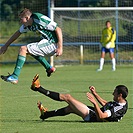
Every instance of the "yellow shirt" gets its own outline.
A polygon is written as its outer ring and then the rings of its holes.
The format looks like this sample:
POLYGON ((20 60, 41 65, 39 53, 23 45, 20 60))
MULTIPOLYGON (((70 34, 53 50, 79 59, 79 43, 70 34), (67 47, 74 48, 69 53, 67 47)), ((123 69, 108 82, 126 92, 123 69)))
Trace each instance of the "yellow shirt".
POLYGON ((100 41, 103 47, 105 47, 107 43, 111 42, 111 44, 110 48, 114 48, 115 46, 116 35, 116 31, 111 27, 107 28, 104 28, 102 32, 102 34, 101 41, 100 41))

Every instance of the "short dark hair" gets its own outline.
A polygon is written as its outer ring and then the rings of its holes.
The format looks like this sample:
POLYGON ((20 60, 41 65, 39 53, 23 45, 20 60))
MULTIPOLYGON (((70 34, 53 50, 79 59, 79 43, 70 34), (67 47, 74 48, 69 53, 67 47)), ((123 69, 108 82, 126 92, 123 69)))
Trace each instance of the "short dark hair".
POLYGON ((108 22, 111 23, 108 19, 106 22, 106 26, 108 22))
POLYGON ((29 9, 27 8, 25 8, 19 13, 19 17, 20 15, 24 16, 28 16, 26 15, 30 16, 32 13, 33 12, 29 9))
POLYGON ((116 90, 118 94, 122 94, 122 97, 125 99, 127 97, 128 93, 128 88, 124 85, 118 85, 117 87, 116 85, 116 90))

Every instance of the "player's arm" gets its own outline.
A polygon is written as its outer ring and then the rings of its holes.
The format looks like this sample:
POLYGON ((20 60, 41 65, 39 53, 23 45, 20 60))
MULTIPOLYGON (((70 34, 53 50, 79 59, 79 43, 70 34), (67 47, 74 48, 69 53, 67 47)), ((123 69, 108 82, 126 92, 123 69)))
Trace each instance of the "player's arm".
MULTIPOLYGON (((63 41, 62 32, 61 28, 57 26, 57 23, 53 21, 51 21, 47 24, 45 25, 47 26, 43 26, 48 30, 53 31, 55 31, 58 42, 57 41, 57 46, 58 46, 55 52, 56 52, 56 56, 62 55, 63 49, 63 41)), ((50 19, 45 16, 45 18, 44 20, 42 16, 41 20, 43 21, 47 18, 49 21, 50 19)))
POLYGON ((57 56, 62 55, 63 49, 63 42, 62 31, 60 27, 59 29, 58 25, 55 30, 56 35, 58 40, 57 44, 58 48, 56 50, 56 54, 57 56))
POLYGON ((15 32, 11 37, 5 44, 2 48, 1 46, 0 53, 0 54, 4 54, 6 51, 9 45, 18 38, 21 34, 19 30, 15 32))
POLYGON ((113 42, 114 44, 114 42, 116 39, 116 32, 113 28, 112 31, 112 32, 110 40, 106 45, 106 47, 108 50, 111 46, 113 42))
POLYGON ((92 94, 88 92, 87 95, 88 100, 94 105, 95 111, 98 119, 103 119, 108 117, 108 113, 106 112, 102 112, 98 104, 92 94))
POLYGON ((113 31, 110 42, 114 42, 116 39, 116 32, 113 28, 113 30, 112 33, 113 31))
POLYGON ((102 106, 104 106, 107 102, 107 101, 100 97, 97 93, 94 86, 90 86, 89 88, 93 95, 102 106))
POLYGON ((5 45, 8 47, 11 43, 15 41, 21 34, 19 30, 17 31, 16 31, 6 43, 5 45))

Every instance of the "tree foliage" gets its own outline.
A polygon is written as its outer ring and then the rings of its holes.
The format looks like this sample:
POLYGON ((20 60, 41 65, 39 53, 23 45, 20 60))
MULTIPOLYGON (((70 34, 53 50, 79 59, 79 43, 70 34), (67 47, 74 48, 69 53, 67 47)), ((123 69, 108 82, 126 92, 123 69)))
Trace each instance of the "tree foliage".
POLYGON ((38 12, 43 13, 47 15, 48 10, 47 7, 47 2, 46 2, 43 0, 32 0, 32 2, 27 0, 1 0, 0 3, 1 1, 0 5, 1 3, 1 12, 0 14, 1 20, 5 21, 3 20, 5 20, 9 21, 7 20, 14 20, 19 18, 15 16, 18 16, 18 14, 22 9, 27 8, 31 9, 34 12, 38 12))
MULTIPOLYGON (((28 8, 32 10, 34 12, 40 12, 47 15, 48 13, 48 0, 31 0, 33 1, 27 0, 0 0, 0 16, 1 20, 13 20, 17 19, 18 13, 20 11, 24 8, 28 8)), ((60 7, 79 7, 77 6, 84 7, 112 7, 116 6, 116 0, 54 0, 55 2, 55 6, 60 7)), ((133 5, 133 0, 126 0, 122 1, 118 0, 118 5, 119 7, 123 7, 127 6, 128 7, 132 7, 133 5)))

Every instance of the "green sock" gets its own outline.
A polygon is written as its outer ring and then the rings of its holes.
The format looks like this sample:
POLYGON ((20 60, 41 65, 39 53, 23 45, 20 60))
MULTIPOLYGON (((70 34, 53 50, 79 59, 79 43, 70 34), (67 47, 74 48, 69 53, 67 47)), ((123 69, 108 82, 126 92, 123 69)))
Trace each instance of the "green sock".
POLYGON ((35 59, 41 63, 45 68, 47 70, 51 68, 51 66, 43 56, 36 56, 32 55, 35 59))
POLYGON ((16 60, 16 65, 14 71, 12 75, 16 78, 18 78, 18 77, 20 74, 22 68, 25 62, 26 58, 25 56, 18 55, 17 62, 16 60))

